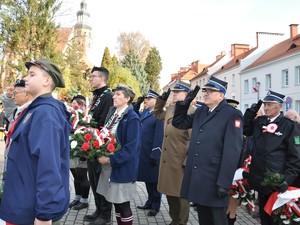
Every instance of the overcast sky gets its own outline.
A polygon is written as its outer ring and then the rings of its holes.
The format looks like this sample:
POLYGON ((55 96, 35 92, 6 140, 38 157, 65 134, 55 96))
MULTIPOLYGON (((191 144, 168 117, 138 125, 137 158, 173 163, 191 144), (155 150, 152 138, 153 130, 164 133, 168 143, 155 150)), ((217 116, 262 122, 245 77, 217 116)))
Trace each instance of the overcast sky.
MULTIPOLYGON (((161 72, 161 82, 162 86, 169 82, 171 74, 177 72, 182 67, 188 66, 192 62, 198 60, 204 64, 209 64, 213 62, 216 56, 222 51, 228 52, 232 43, 247 44, 254 47, 256 43, 256 32, 267 32, 284 33, 288 39, 289 35, 289 24, 300 24, 300 0, 294 0, 175 0, 170 1, 164 0, 153 0, 149 1, 141 0, 86 0, 88 11, 91 15, 90 23, 92 27, 93 43, 95 56, 92 60, 94 65, 100 65, 105 46, 109 48, 111 55, 117 53, 117 38, 121 32, 141 32, 148 41, 159 50, 163 65, 163 69, 161 72)), ((68 9, 68 16, 60 17, 61 25, 65 27, 74 25, 76 22, 76 13, 79 9, 81 0, 64 0, 63 9, 68 9)))

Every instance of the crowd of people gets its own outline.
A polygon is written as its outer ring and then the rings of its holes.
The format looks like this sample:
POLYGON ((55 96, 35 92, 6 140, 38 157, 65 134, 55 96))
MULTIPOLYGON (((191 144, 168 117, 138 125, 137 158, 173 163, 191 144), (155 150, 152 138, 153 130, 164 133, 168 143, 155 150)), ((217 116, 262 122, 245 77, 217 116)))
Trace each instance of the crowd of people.
POLYGON ((114 207, 117 225, 132 225, 134 220, 130 204, 136 192, 136 181, 145 182, 147 193, 147 201, 137 209, 148 210, 147 216, 156 216, 160 210, 162 194, 166 195, 171 221, 170 225, 183 225, 188 224, 190 205, 194 205, 197 210, 199 225, 231 225, 235 223, 238 201, 230 197, 230 188, 236 171, 248 155, 252 156, 249 172, 244 171, 243 176, 258 193, 259 213, 262 225, 271 225, 276 224, 263 209, 270 195, 275 191, 284 192, 291 186, 300 187, 300 133, 299 116, 295 110, 288 110, 284 116, 282 109, 285 96, 271 90, 263 99, 254 104, 243 114, 237 109, 238 101, 225 98, 228 83, 212 76, 202 88, 204 102, 196 102, 195 98, 201 88, 197 86, 192 90, 189 85, 180 82, 160 95, 151 89, 145 96, 136 97, 133 89, 125 84, 119 84, 111 90, 108 86, 109 72, 105 67, 94 67, 89 78, 91 84, 93 96, 91 104, 87 105, 86 98, 80 94, 73 96, 70 103, 73 107, 90 110, 96 128, 109 130, 115 137, 120 147, 113 155, 97 157, 95 160, 83 157, 70 157, 70 144, 69 135, 73 132, 69 112, 64 103, 53 98, 51 94, 55 88, 65 88, 63 76, 58 67, 47 59, 41 59, 25 63, 29 73, 21 80, 16 80, 13 87, 8 87, 2 97, 6 129, 5 166, 3 177, 4 188, 0 208, 0 222, 4 221, 10 224, 29 224, 40 225, 57 224, 68 210, 80 210, 89 207, 88 198, 91 188, 97 209, 92 214, 84 216, 84 220, 91 225, 111 225, 112 210, 114 207), (283 175, 283 180, 275 186, 262 186, 268 172, 277 173, 283 175), (75 198, 70 200, 69 181, 70 173, 74 177, 75 198))

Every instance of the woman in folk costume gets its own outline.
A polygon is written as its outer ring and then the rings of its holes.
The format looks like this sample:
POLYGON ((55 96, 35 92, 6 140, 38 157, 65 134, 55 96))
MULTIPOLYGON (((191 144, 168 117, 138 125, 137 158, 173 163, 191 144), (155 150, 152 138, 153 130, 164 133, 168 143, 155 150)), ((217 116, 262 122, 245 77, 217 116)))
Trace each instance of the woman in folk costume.
POLYGON ((110 157, 103 156, 98 158, 98 162, 102 164, 102 168, 97 189, 97 192, 105 197, 107 201, 114 203, 116 217, 118 225, 133 225, 133 216, 130 206, 130 202, 136 192, 136 184, 138 169, 138 164, 140 144, 140 130, 141 128, 139 116, 134 111, 131 103, 135 95, 131 87, 121 84, 114 89, 113 106, 110 110, 106 119, 105 127, 115 134, 117 141, 122 147, 110 157))

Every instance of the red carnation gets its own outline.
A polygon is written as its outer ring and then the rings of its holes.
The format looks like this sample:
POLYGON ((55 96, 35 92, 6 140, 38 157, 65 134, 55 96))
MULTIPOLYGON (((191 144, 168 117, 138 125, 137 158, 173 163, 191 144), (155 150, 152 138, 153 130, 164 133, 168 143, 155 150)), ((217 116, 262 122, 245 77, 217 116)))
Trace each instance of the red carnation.
POLYGON ((76 105, 72 107, 75 109, 79 109, 80 108, 76 105))
POLYGON ((84 142, 81 147, 84 151, 88 151, 90 148, 90 144, 88 142, 84 142))
POLYGON ((93 137, 92 134, 88 133, 84 135, 84 139, 88 141, 92 140, 93 137))
POLYGON ((115 146, 111 143, 110 142, 107 146, 107 150, 110 152, 114 152, 115 150, 115 146))
POLYGON ((93 143, 94 148, 100 148, 100 145, 98 140, 95 140, 93 143))

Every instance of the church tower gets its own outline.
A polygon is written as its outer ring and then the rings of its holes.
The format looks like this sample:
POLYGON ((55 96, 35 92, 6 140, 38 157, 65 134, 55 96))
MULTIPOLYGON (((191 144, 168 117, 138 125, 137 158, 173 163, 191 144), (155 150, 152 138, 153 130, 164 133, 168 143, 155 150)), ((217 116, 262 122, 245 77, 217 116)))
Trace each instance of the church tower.
POLYGON ((89 23, 90 18, 90 14, 87 10, 87 5, 86 0, 82 0, 80 4, 80 9, 77 13, 77 22, 74 27, 74 36, 80 45, 84 48, 85 56, 86 57, 85 61, 89 64, 89 59, 91 59, 92 49, 92 33, 91 35, 92 28, 89 23))

